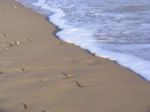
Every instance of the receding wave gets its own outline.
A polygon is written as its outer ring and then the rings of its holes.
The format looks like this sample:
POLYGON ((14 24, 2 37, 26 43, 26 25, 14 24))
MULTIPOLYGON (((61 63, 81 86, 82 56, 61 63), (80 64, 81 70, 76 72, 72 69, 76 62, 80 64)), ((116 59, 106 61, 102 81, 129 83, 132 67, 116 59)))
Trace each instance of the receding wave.
POLYGON ((146 79, 150 81, 150 22, 150 0, 120 0, 122 1, 114 0, 67 0, 32 0, 34 1, 28 0, 19 0, 27 6, 32 6, 33 10, 37 10, 36 11, 46 15, 52 23, 53 22, 56 26, 62 29, 61 31, 56 34, 61 39, 68 42, 72 43, 81 47, 84 49, 88 49, 90 52, 94 53, 98 56, 103 56, 116 61, 120 64, 132 70, 146 79))

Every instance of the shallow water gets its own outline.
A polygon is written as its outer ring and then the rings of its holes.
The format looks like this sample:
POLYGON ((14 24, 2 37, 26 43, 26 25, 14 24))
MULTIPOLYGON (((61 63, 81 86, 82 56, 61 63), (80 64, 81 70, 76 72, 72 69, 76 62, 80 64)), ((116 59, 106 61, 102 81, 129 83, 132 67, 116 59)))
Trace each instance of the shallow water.
POLYGON ((97 56, 101 56, 109 58, 116 61, 120 64, 131 69, 146 79, 150 81, 150 0, 18 0, 28 7, 32 7, 36 11, 48 16, 50 21, 63 30, 62 30, 56 34, 63 40, 80 46, 85 49, 87 49, 93 53, 96 53, 97 56))

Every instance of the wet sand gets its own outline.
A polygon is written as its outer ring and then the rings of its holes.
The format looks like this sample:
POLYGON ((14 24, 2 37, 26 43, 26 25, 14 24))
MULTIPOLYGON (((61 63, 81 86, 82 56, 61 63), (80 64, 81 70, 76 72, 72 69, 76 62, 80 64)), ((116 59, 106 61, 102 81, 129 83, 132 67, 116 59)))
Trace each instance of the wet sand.
POLYGON ((150 112, 150 83, 127 69, 122 67, 114 62, 107 59, 96 57, 83 50, 76 46, 61 41, 54 36, 53 33, 56 29, 56 27, 47 21, 45 17, 30 10, 17 3, 13 0, 0 0, 0 112, 150 112))

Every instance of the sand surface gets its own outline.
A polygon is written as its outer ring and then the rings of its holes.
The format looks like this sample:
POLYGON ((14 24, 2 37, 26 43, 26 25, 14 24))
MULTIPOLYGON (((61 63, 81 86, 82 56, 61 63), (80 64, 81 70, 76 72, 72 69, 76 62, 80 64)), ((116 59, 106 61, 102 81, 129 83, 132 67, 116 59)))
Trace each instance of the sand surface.
POLYGON ((49 23, 44 17, 25 8, 20 5, 13 0, 0 0, 0 112, 150 112, 150 83, 146 81, 132 72, 110 60, 96 57, 91 55, 78 47, 58 40, 54 35, 52 35, 56 27, 49 23))

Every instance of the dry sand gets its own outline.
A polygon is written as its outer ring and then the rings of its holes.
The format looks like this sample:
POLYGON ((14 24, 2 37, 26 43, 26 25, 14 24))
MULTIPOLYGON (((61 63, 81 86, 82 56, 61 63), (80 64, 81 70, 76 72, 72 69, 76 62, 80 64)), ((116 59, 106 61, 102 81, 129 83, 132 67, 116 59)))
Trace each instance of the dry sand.
POLYGON ((52 35, 56 28, 46 20, 43 16, 33 12, 21 6, 13 0, 0 0, 0 112, 150 112, 150 83, 135 74, 127 69, 122 67, 114 62, 107 59, 100 58, 93 56, 76 46, 62 42, 52 35))

